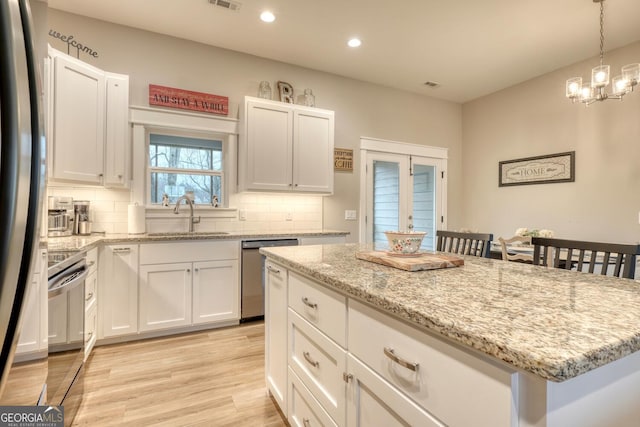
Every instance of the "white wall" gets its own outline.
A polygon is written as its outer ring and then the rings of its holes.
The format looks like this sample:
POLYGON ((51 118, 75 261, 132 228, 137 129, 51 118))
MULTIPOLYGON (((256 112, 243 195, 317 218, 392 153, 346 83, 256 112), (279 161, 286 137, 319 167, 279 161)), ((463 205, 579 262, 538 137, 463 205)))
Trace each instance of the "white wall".
MULTIPOLYGON (((589 106, 573 105, 564 95, 566 78, 577 76, 590 79, 591 68, 598 64, 598 58, 593 58, 468 103, 463 106, 463 210, 465 214, 460 226, 481 231, 493 232, 495 237, 511 236, 518 227, 553 229, 557 237, 634 243, 640 240, 639 210, 640 206, 640 87, 621 101, 610 100, 589 106), (576 150, 575 183, 498 187, 498 161, 576 150)), ((611 64, 612 77, 627 63, 640 62, 640 41, 626 47, 605 54, 605 63, 611 64)))
MULTIPOLYGON (((336 111, 335 147, 354 149, 354 172, 335 172, 335 195, 323 198, 322 227, 350 231, 349 241, 358 241, 358 222, 344 220, 344 209, 359 209, 359 170, 358 145, 361 136, 365 136, 449 148, 449 224, 455 227, 461 224, 462 183, 461 170, 461 148, 462 140, 461 105, 396 90, 244 54, 82 17, 50 9, 48 16, 50 29, 69 35, 98 52, 98 59, 81 54, 80 59, 106 70, 130 75, 130 98, 133 105, 147 105, 148 87, 150 83, 227 96, 230 101, 231 116, 237 116, 238 107, 245 95, 256 96, 259 82, 263 80, 270 81, 273 90, 276 81, 283 80, 293 84, 297 96, 305 88, 311 88, 316 97, 316 106, 336 111)), ((49 36, 49 42, 55 48, 66 53, 67 45, 49 36)))

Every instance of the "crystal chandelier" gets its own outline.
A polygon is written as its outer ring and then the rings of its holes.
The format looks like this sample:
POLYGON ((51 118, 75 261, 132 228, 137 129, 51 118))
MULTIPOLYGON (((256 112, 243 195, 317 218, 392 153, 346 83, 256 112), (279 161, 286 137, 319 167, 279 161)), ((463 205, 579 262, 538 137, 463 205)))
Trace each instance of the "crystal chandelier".
POLYGON ((604 0, 593 0, 594 3, 600 3, 600 65, 592 69, 591 85, 583 84, 581 77, 575 77, 571 78, 566 81, 566 97, 570 99, 574 102, 579 101, 587 106, 597 101, 603 101, 609 99, 622 99, 624 95, 634 90, 640 79, 640 63, 629 64, 621 68, 621 74, 611 79, 612 87, 611 94, 604 91, 610 82, 610 65, 603 65, 604 49, 604 0))

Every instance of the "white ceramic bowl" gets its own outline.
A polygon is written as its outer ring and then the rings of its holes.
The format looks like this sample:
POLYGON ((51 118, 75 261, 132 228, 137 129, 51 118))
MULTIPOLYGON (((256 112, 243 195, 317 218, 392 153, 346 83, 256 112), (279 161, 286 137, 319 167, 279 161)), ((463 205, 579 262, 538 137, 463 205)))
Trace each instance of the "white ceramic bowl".
POLYGON ((409 254, 416 253, 419 249, 426 232, 417 232, 419 231, 412 232, 386 231, 385 234, 387 238, 390 252, 401 254, 409 254))

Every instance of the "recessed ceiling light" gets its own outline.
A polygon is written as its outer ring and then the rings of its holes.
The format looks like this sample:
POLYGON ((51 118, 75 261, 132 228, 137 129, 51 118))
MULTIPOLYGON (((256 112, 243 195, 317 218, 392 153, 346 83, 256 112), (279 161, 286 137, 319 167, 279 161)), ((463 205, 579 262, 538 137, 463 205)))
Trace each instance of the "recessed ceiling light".
POLYGON ((360 39, 356 38, 351 38, 347 43, 349 47, 359 47, 362 43, 360 39))
POLYGON ((261 13, 260 18, 263 22, 265 22, 269 23, 274 22, 276 18, 274 14, 272 12, 268 11, 265 11, 261 13))

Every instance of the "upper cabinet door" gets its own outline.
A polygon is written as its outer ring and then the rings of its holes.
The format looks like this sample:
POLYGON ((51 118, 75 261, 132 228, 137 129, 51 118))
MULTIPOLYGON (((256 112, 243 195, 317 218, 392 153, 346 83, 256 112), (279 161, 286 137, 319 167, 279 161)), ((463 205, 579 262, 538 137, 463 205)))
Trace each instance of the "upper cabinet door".
POLYGON ((290 190, 292 186, 293 111, 286 104, 282 106, 249 101, 247 106, 246 119, 247 188, 253 190, 290 190))
POLYGON ((295 191, 333 193, 333 162, 334 140, 334 116, 333 112, 315 111, 307 111, 295 111, 294 118, 293 185, 295 191))
POLYGON ((96 184, 101 184, 103 175, 104 130, 105 80, 103 72, 87 64, 62 56, 56 56, 54 62, 53 141, 52 178, 62 180, 96 184))
POLYGON ((129 96, 129 76, 111 73, 106 73, 106 110, 105 141, 104 185, 108 187, 128 187, 129 181, 129 133, 128 118, 129 96))
POLYGON ((264 190, 331 194, 333 190, 334 111, 332 111, 255 98, 246 97, 245 101, 243 133, 239 152, 239 190, 264 190))

